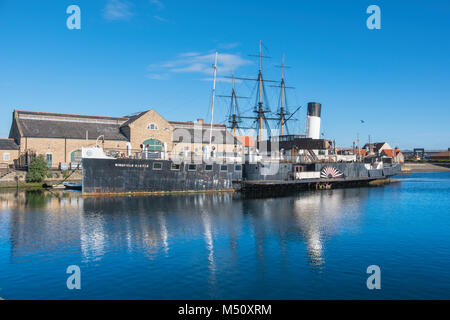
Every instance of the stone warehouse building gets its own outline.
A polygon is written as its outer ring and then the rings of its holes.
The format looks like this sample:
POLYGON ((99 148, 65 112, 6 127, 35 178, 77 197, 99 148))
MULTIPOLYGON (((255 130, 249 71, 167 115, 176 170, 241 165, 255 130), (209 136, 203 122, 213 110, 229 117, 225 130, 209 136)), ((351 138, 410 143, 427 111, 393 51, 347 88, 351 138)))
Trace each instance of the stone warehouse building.
POLYGON ((14 160, 18 158, 19 154, 19 147, 15 142, 13 139, 0 139, 0 168, 7 168, 11 165, 13 164, 14 160))
MULTIPOLYGON (((13 114, 13 119, 8 140, 11 148, 15 146, 15 152, 10 152, 9 162, 29 154, 43 154, 50 167, 55 168, 61 167, 61 164, 77 164, 81 159, 81 147, 96 145, 98 137, 103 136, 98 141, 108 154, 118 156, 133 156, 144 151, 171 155, 186 156, 201 156, 209 144, 211 134, 212 138, 212 148, 219 153, 233 153, 242 151, 242 145, 227 129, 225 125, 214 124, 210 130, 211 126, 200 119, 195 122, 190 122, 167 121, 153 109, 129 116, 119 117, 81 115, 15 110, 13 114)), ((0 156, 7 151, 1 150, 0 156)))

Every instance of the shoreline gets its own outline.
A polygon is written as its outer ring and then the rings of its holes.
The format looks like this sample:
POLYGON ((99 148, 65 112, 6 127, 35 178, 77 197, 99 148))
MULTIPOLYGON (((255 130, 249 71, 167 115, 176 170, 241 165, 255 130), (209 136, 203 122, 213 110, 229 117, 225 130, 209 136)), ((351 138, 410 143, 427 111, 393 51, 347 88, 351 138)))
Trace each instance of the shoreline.
POLYGON ((445 172, 450 171, 450 169, 449 164, 443 164, 441 165, 433 163, 413 163, 410 162, 402 164, 402 173, 406 174, 416 172, 445 172))

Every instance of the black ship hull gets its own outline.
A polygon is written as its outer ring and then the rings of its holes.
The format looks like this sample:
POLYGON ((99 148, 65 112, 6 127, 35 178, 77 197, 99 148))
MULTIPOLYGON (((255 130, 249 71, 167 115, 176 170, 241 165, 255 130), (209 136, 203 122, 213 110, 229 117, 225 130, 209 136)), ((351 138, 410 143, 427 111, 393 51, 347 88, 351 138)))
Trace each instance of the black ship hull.
POLYGON ((115 159, 106 159, 84 158, 83 163, 83 175, 82 188, 83 194, 90 195, 125 194, 149 194, 187 192, 207 192, 240 191, 247 193, 255 193, 290 191, 305 189, 326 189, 334 187, 356 186, 369 183, 373 181, 388 181, 390 177, 401 172, 401 166, 397 164, 384 166, 379 169, 374 169, 363 163, 321 163, 299 164, 294 163, 248 164, 239 164, 175 163, 169 160, 115 159))
POLYGON ((235 182, 242 180, 242 166, 231 164, 224 165, 218 164, 193 164, 181 163, 177 164, 169 160, 114 159, 91 159, 87 158, 83 160, 83 177, 82 188, 84 194, 114 194, 137 193, 180 192, 234 191, 236 187, 235 182))

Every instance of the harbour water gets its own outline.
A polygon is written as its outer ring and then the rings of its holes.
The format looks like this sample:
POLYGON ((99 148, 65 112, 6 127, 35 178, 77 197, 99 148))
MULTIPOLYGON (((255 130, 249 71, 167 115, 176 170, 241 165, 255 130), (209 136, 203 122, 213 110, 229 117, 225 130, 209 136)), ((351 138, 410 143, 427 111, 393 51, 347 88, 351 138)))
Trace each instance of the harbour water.
POLYGON ((397 176, 397 181, 388 186, 302 192, 288 197, 257 199, 243 199, 237 194, 202 194, 174 196, 83 198, 76 192, 26 192, 0 191, 0 297, 7 299, 450 299, 450 172, 432 172, 397 176), (66 268, 75 264, 81 269, 81 290, 68 290, 66 268), (366 268, 377 264, 381 270, 381 290, 368 290, 366 268))

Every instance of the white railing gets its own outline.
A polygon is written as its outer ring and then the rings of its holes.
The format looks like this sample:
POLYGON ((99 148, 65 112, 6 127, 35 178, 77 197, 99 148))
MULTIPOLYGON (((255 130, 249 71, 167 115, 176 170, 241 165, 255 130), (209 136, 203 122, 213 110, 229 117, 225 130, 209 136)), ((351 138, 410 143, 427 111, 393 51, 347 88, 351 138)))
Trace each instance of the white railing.
POLYGON ((320 172, 317 172, 314 171, 310 172, 296 172, 295 174, 295 178, 296 180, 307 179, 319 179, 320 177, 320 172))

